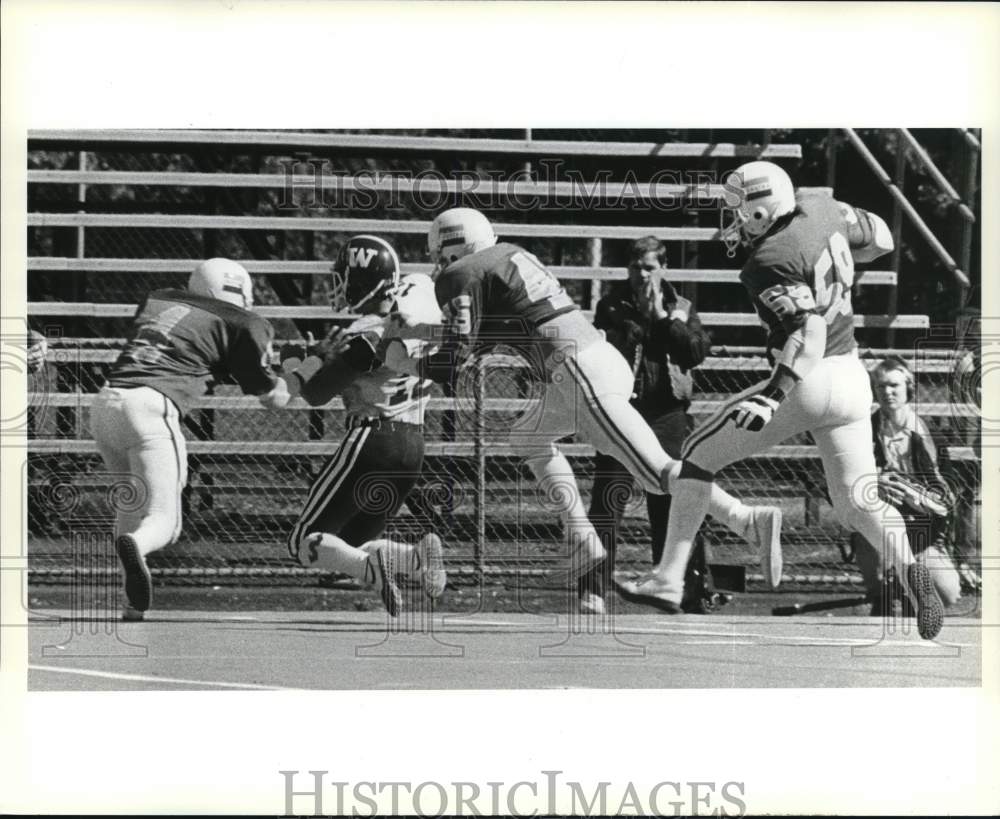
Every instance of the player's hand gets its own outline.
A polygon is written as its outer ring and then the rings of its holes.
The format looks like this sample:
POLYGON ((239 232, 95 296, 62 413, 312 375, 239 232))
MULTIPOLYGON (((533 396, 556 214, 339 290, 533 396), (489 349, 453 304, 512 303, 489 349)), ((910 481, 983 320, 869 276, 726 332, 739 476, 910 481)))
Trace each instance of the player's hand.
POLYGON ((757 393, 748 397, 739 403, 732 411, 730 417, 734 420, 737 427, 752 432, 759 432, 770 422, 779 406, 779 401, 757 393))
POLYGON ((45 336, 34 330, 29 330, 27 338, 26 363, 29 373, 35 373, 42 369, 45 363, 47 354, 47 342, 45 336))

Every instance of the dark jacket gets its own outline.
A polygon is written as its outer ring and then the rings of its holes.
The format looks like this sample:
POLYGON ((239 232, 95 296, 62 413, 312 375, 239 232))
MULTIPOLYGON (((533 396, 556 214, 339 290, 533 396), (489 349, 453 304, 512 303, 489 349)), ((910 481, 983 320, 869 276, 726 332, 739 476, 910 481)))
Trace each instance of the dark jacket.
MULTIPOLYGON (((633 404, 648 419, 679 408, 686 410, 690 404, 692 393, 692 377, 690 371, 704 360, 710 350, 710 339, 693 308, 689 309, 687 322, 667 317, 653 322, 638 310, 629 282, 614 282, 607 294, 598 302, 593 325, 606 333, 607 339, 628 361, 635 375, 635 393, 633 404)), ((662 283, 663 308, 669 313, 677 304, 677 294, 667 282, 662 283)))
MULTIPOLYGON (((940 542, 947 537, 951 515, 957 500, 941 473, 938 462, 938 446, 921 418, 917 415, 915 429, 909 431, 909 452, 901 472, 902 476, 913 485, 920 486, 937 502, 948 510, 948 515, 941 516, 905 507, 898 509, 908 524, 923 524, 929 526, 932 542, 940 542)), ((890 469, 880 433, 882 417, 881 410, 876 408, 872 415, 873 446, 876 464, 880 470, 890 469)))

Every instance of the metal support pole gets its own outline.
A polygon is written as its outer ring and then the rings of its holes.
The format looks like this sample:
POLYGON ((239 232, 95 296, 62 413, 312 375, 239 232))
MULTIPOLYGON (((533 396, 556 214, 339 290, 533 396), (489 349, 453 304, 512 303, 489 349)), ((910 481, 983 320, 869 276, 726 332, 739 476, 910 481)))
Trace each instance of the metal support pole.
POLYGON ((901 143, 914 152, 921 162, 924 168, 935 182, 940 190, 952 199, 956 206, 958 211, 964 220, 971 222, 975 222, 975 216, 970 208, 959 194, 937 167, 927 152, 907 129, 899 129, 901 143))
MULTIPOLYGON (((526 180, 530 180, 532 173, 532 163, 530 159, 525 161, 523 170, 526 180)), ((528 128, 524 129, 525 135, 525 141, 529 146, 532 141, 532 129, 528 128)))
MULTIPOLYGON (((898 313, 898 277, 901 261, 901 239, 903 215, 902 208, 898 200, 894 199, 893 204, 891 227, 894 247, 891 256, 890 264, 891 268, 897 275, 897 282, 889 289, 887 310, 888 316, 895 317, 898 313)), ((906 167, 905 142, 902 129, 897 129, 898 139, 893 181, 900 191, 904 190, 906 167)), ((895 330, 891 328, 886 331, 886 346, 891 348, 895 346, 895 330)))
POLYGON ((827 160, 827 186, 831 188, 835 189, 836 173, 836 164, 839 141, 838 132, 834 129, 830 129, 826 148, 827 160))
POLYGON ((485 357, 478 357, 474 364, 474 417, 475 421, 474 450, 476 477, 475 509, 476 515, 476 530, 474 542, 474 561, 478 578, 482 581, 485 571, 486 507, 486 450, 485 433, 486 427, 484 415, 485 407, 485 357))
MULTIPOLYGON (((599 237, 595 237, 588 240, 588 265, 596 270, 602 267, 602 239, 599 237)), ((591 285, 587 309, 592 310, 596 310, 596 306, 602 295, 602 282, 597 279, 591 279, 591 285)))
POLYGON ((849 141, 862 157, 896 202, 902 207, 903 211, 938 257, 960 284, 969 285, 969 279, 926 224, 902 192, 891 180, 885 171, 852 128, 842 129, 849 141))
MULTIPOLYGON (((970 134, 971 140, 966 140, 965 154, 966 153, 965 173, 962 180, 962 196, 965 203, 971 208, 974 204, 978 174, 979 146, 975 139, 970 134)), ((959 262, 963 270, 969 271, 971 263, 971 254, 974 228, 972 222, 964 219, 961 228, 959 251, 959 262)), ((960 289, 959 307, 965 306, 968 296, 968 287, 962 285, 960 289)))
MULTIPOLYGON (((85 256, 85 227, 82 225, 77 228, 77 236, 76 257, 82 260, 85 256)), ((85 209, 87 184, 80 184, 78 187, 78 195, 79 213, 83 213, 87 210, 85 209)), ((81 172, 86 172, 88 163, 87 158, 87 152, 80 150, 78 160, 78 167, 81 172)))

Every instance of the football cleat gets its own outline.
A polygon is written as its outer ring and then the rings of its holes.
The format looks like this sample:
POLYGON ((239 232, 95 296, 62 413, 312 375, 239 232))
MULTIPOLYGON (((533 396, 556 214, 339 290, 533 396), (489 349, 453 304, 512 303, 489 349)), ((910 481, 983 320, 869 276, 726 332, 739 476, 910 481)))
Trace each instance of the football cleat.
POLYGON ((758 506, 752 508, 746 539, 757 546, 761 570, 771 589, 777 589, 781 582, 783 570, 783 558, 780 538, 782 521, 782 511, 776 507, 758 506))
POLYGON ((614 581, 619 594, 628 601, 650 606, 657 608, 669 614, 680 614, 684 613, 679 599, 679 595, 674 591, 654 573, 649 573, 630 580, 623 580, 616 577, 614 581))
POLYGON ((125 574, 125 592, 129 607, 139 612, 145 612, 150 608, 152 600, 152 578, 149 570, 136 542, 131 535, 120 535, 116 541, 116 550, 125 574))
POLYGON ((416 544, 414 557, 421 585, 426 595, 432 599, 438 599, 443 593, 447 583, 447 574, 444 566, 442 544, 440 537, 433 533, 428 533, 416 544))
POLYGON ((930 571, 926 565, 916 562, 907 566, 907 582, 911 596, 915 599, 918 633, 924 639, 934 639, 940 632, 943 626, 944 618, 944 607, 934 586, 930 571))
POLYGON ((569 563, 566 568, 553 571, 551 577, 554 584, 564 586, 575 587, 581 578, 589 573, 606 559, 606 551, 599 538, 595 536, 591 537, 576 538, 577 542, 569 556, 569 563))
POLYGON ((603 615, 607 612, 604 598, 596 593, 591 592, 589 593, 584 593, 580 595, 578 604, 580 613, 587 615, 603 615))
POLYGON ((144 620, 144 612, 136 609, 127 604, 126 604, 123 610, 122 618, 124 622, 140 622, 144 620))
POLYGON ((383 549, 378 549, 368 556, 370 562, 374 557, 374 567, 382 601, 387 611, 391 617, 396 617, 401 607, 401 593, 387 560, 383 549))

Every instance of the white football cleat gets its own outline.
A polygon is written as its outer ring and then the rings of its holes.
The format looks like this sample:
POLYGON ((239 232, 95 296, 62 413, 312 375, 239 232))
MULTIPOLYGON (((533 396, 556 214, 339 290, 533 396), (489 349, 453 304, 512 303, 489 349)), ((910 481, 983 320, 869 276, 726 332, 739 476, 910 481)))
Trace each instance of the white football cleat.
POLYGON ((620 579, 616 575, 614 582, 617 590, 622 597, 629 601, 655 607, 669 614, 682 614, 681 600, 682 594, 679 594, 652 571, 629 580, 620 579))
POLYGON ((770 587, 775 590, 780 585, 783 571, 783 558, 780 538, 783 513, 779 508, 767 506, 754 506, 752 510, 746 538, 749 543, 757 544, 761 570, 770 587))
POLYGON ((606 551, 598 537, 580 539, 569 555, 568 565, 560 569, 553 569, 549 575, 550 582, 557 586, 575 588, 580 579, 602 563, 606 557, 606 551))
POLYGON ((581 594, 579 598, 579 610, 581 614, 592 615, 604 615, 606 611, 605 601, 603 597, 595 593, 591 592, 581 594))
POLYGON ((447 575, 444 565, 442 543, 440 537, 433 533, 428 533, 414 546, 420 583, 426 595, 432 599, 437 599, 443 594, 447 583, 447 575))

